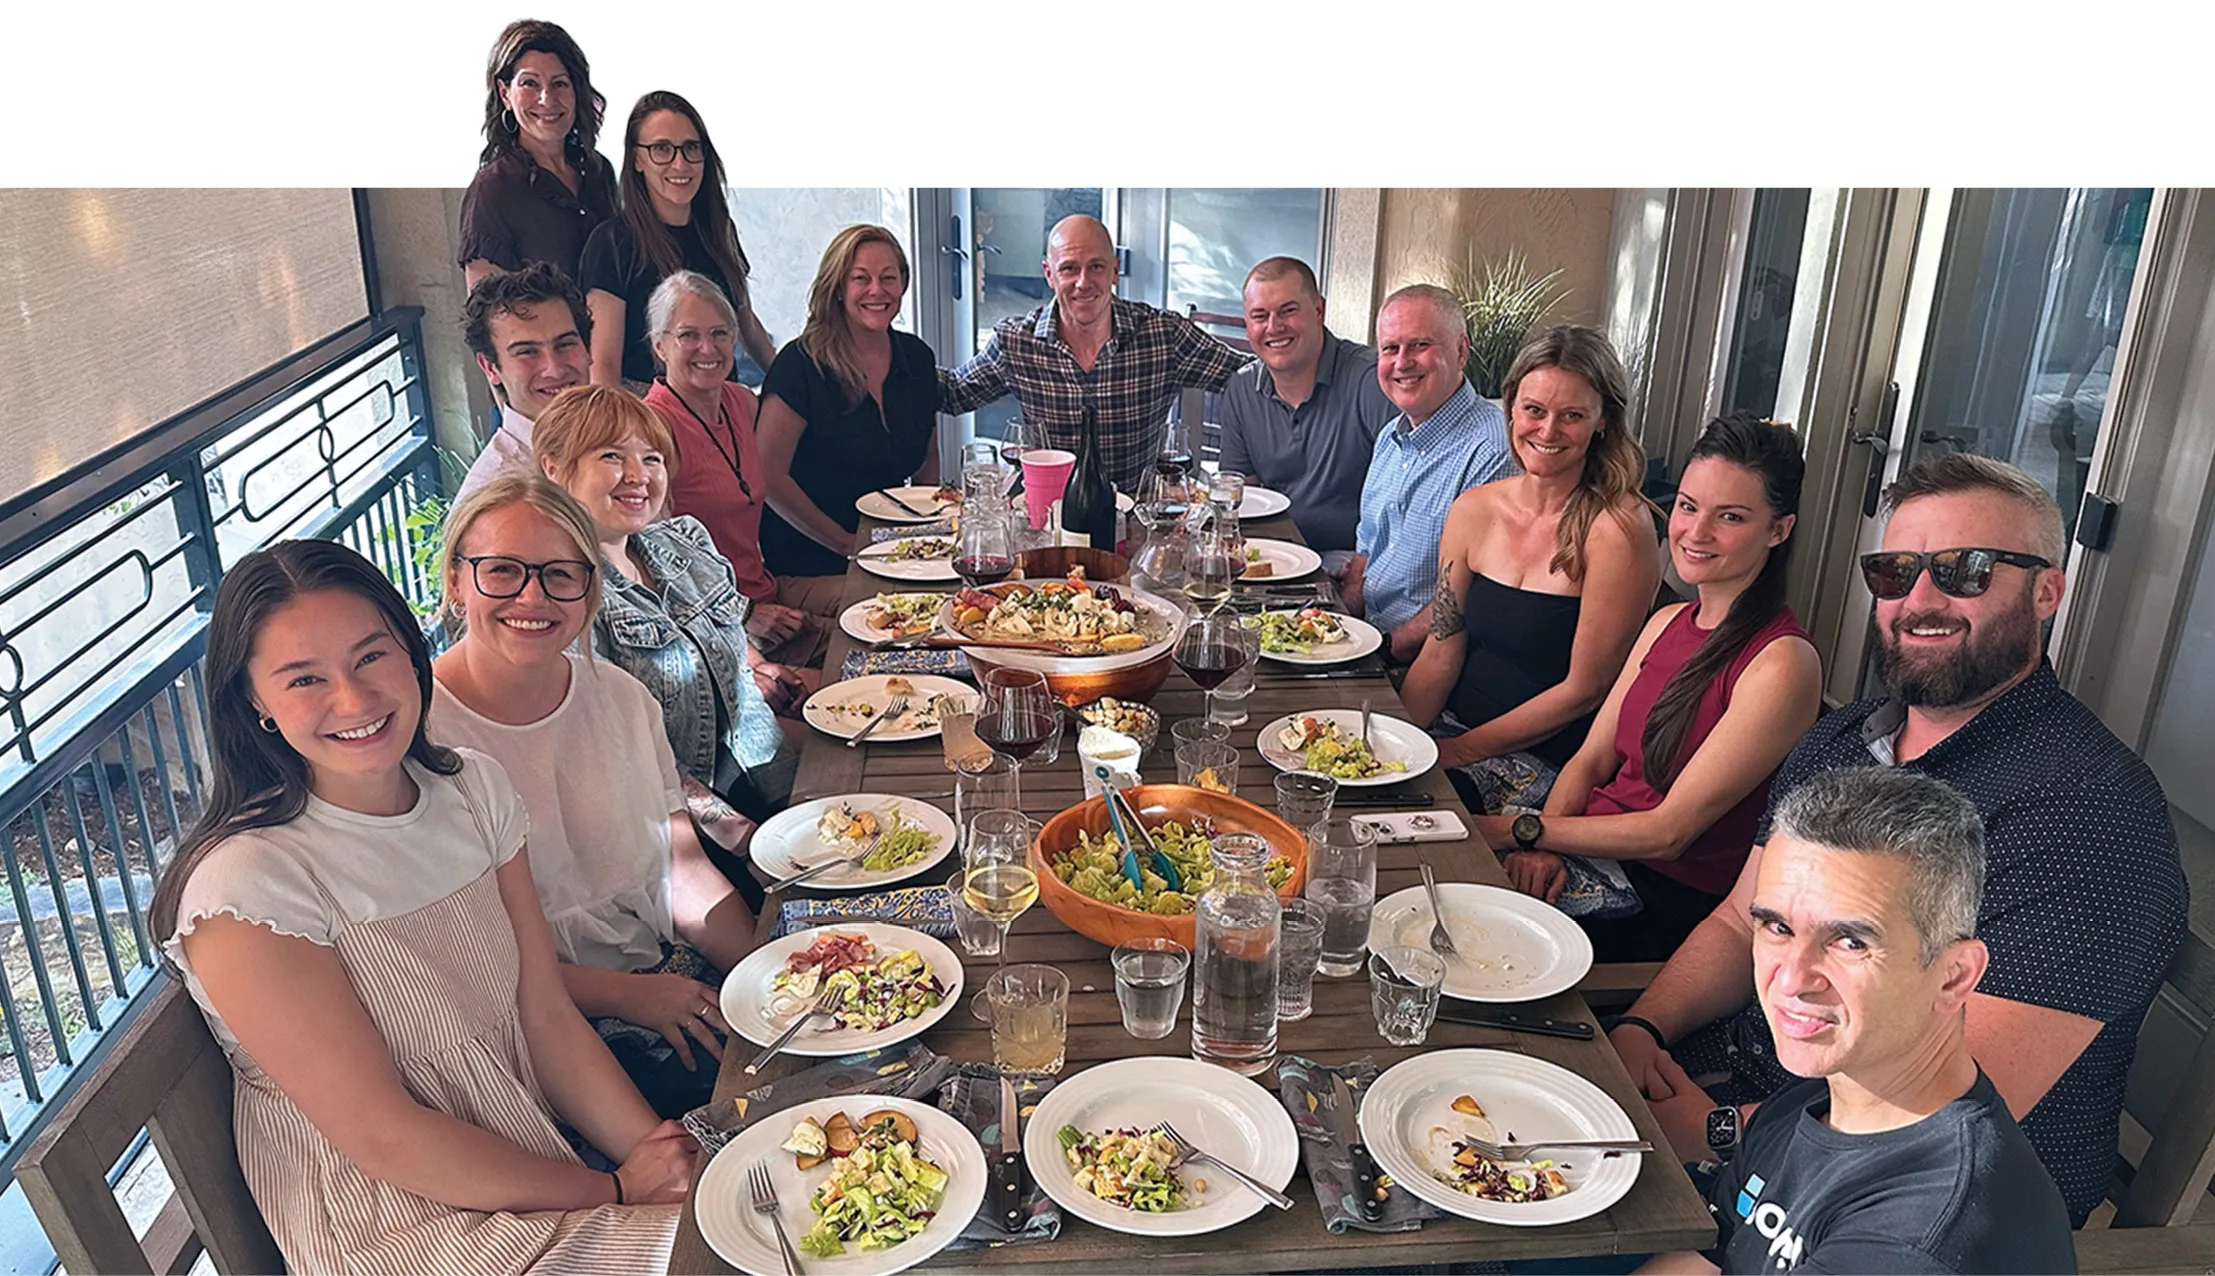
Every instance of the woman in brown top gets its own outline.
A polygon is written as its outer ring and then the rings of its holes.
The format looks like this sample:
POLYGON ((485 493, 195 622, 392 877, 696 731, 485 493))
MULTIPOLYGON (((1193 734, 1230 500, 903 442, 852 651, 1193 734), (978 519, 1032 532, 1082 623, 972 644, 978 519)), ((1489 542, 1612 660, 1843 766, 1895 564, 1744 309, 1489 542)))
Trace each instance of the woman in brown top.
POLYGON ((617 212, 613 166, 593 149, 605 107, 604 97, 591 87, 588 62, 572 38, 556 23, 523 19, 507 26, 494 46, 487 66, 486 139, 479 169, 463 198, 459 258, 469 288, 493 269, 518 270, 533 261, 548 261, 576 280, 583 246, 592 230, 617 212))

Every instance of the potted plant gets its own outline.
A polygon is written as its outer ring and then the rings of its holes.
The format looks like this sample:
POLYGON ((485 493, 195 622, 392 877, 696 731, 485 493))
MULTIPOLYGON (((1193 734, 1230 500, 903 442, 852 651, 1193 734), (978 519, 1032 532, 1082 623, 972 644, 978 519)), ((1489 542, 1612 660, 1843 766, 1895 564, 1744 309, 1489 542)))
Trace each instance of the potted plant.
POLYGON ((1472 259, 1454 282, 1454 291, 1461 296, 1469 328, 1470 350, 1464 371, 1478 396, 1495 401, 1502 395, 1504 377, 1524 344, 1540 329, 1544 320, 1569 293, 1555 285, 1562 271, 1557 269, 1535 276, 1522 254, 1513 252, 1480 269, 1472 259))

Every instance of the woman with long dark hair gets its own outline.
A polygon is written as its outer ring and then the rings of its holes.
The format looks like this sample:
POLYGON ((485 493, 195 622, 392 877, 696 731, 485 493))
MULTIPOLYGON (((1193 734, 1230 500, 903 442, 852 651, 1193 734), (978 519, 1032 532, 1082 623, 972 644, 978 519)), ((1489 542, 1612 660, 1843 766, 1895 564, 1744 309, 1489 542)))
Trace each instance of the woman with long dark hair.
POLYGON ((681 268, 706 276, 722 290, 738 314, 737 343, 744 357, 733 372, 737 379, 755 385, 774 356, 774 344, 752 308, 748 280, 750 269, 724 194, 725 168, 696 109, 676 92, 654 91, 641 96, 630 114, 625 128, 621 214, 598 227, 585 244, 580 274, 593 324, 592 381, 604 385, 627 384, 642 394, 657 372, 647 332, 647 304, 662 278, 681 268))
POLYGON ((1477 818, 1478 833, 1504 857, 1513 885, 1539 898, 1559 902, 1565 886, 1609 874, 1596 862, 1613 860, 1639 906, 1627 916, 1580 916, 1601 961, 1663 961, 1730 890, 1749 852, 1775 770, 1821 712, 1821 661, 1786 601, 1786 583, 1804 467, 1799 440, 1790 429, 1738 414, 1710 422, 1690 453, 1670 516, 1668 544, 1678 576, 1697 591, 1697 601, 1664 607, 1650 619, 1578 752, 1562 770, 1539 816, 1477 818))
POLYGON ((152 907, 153 928, 235 1069, 238 1159, 259 1208, 294 1271, 661 1269, 667 1261, 695 1147, 679 1125, 658 1120, 565 992, 529 869, 523 812, 502 768, 482 754, 433 746, 423 729, 433 681, 429 647, 402 597, 371 563, 343 545, 305 539, 250 553, 227 573, 215 597, 206 664, 213 780, 208 806, 166 871, 152 907), (612 1172, 586 1168, 555 1125, 556 1114, 620 1166, 612 1172))
POLYGON ((494 269, 517 271, 536 261, 549 262, 574 281, 588 236, 618 210, 614 168, 595 149, 606 101, 591 85, 589 63, 572 37, 556 23, 526 19, 509 24, 496 41, 487 63, 484 143, 478 171, 464 195, 461 214, 459 261, 469 288, 494 269))
POLYGON ((1660 554, 1649 505, 1639 494, 1646 461, 1627 424, 1628 377, 1606 336, 1593 328, 1561 324, 1525 346, 1508 372, 1503 395, 1509 442, 1521 472, 1466 490, 1450 506, 1441 540, 1432 629, 1403 683, 1403 701, 1414 720, 1433 724, 1443 766, 1456 769, 1466 800, 1480 814, 1541 804, 1559 769, 1576 750, 1639 632, 1660 583, 1660 554))

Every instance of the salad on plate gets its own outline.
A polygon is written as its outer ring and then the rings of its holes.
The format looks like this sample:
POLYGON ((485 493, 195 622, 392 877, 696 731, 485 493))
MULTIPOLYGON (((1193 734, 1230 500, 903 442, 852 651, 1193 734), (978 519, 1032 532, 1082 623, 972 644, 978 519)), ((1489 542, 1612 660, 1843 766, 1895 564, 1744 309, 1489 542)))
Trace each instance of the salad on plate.
POLYGON ((1293 612, 1266 612, 1246 618, 1243 623, 1249 628, 1259 630, 1261 651, 1272 654, 1310 655, 1318 647, 1347 642, 1351 636, 1337 615, 1320 608, 1312 607, 1293 612))
MULTIPOLYGON (((1078 1188, 1103 1201, 1130 1210, 1155 1213, 1171 1211, 1185 1206, 1186 1187, 1172 1165, 1177 1153, 1174 1145, 1163 1133, 1125 1128, 1090 1133, 1072 1125, 1061 1126, 1057 1137, 1078 1188)), ((1205 1184, 1196 1179, 1191 1187, 1197 1192, 1205 1184)))
POLYGON ((1328 720, 1309 715, 1296 715, 1280 730, 1277 742, 1280 748, 1301 757, 1306 768, 1339 779, 1367 779, 1387 773, 1407 771, 1406 762, 1380 760, 1358 735, 1328 720))
POLYGON ((952 539, 940 537, 904 538, 891 541, 890 548, 881 554, 872 556, 890 562, 950 559, 955 551, 952 539))
POLYGON ((1567 1194, 1572 1186, 1550 1159, 1497 1162, 1482 1155, 1469 1141, 1470 1136, 1492 1143, 1498 1143, 1497 1129, 1474 1097, 1466 1094, 1455 1097, 1451 1109, 1463 1119, 1467 1128, 1460 1134, 1439 1125, 1430 1130, 1433 1175, 1441 1182, 1474 1198, 1517 1204, 1554 1199, 1567 1194))
POLYGON ((921 1154, 915 1122, 901 1111, 887 1109, 865 1115, 858 1123, 837 1112, 827 1123, 808 1118, 801 1121, 783 1147, 795 1154, 800 1169, 811 1169, 829 1159, 829 1172, 808 1198, 817 1221, 797 1242, 802 1254, 823 1259, 844 1253, 849 1244, 864 1252, 886 1249, 919 1235, 936 1215, 950 1178, 947 1170, 921 1154))
POLYGON ((882 812, 866 810, 856 811, 850 804, 842 803, 825 809, 817 821, 817 836, 826 846, 851 853, 875 838, 875 844, 860 866, 867 871, 888 871, 921 861, 937 848, 940 837, 918 824, 907 821, 896 806, 889 806, 882 812))
POLYGON ((785 1019, 812 1006, 826 988, 841 991, 830 1013, 841 1027, 864 1032, 875 1032, 898 1022, 919 1017, 940 1004, 946 989, 920 954, 910 949, 879 957, 874 943, 864 934, 830 931, 790 956, 772 980, 766 1010, 771 1019, 785 1019))
POLYGON ((935 628, 937 615, 949 596, 943 593, 920 592, 916 593, 878 593, 864 618, 871 629, 885 632, 894 638, 905 638, 929 633, 935 628))

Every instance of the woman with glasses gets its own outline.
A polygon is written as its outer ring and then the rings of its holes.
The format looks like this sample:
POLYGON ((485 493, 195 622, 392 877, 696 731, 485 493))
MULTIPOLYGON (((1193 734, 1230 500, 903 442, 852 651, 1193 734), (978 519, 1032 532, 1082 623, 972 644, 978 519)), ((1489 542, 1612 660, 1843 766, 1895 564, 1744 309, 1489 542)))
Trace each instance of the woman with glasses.
POLYGON ((723 290, 737 312, 738 379, 756 385, 774 354, 773 342, 751 308, 748 278, 751 269, 726 203, 723 166, 697 111, 683 97, 665 90, 642 95, 630 114, 625 131, 621 214, 596 229, 584 246, 580 278, 592 319, 592 381, 602 385, 627 384, 642 393, 656 372, 645 323, 650 296, 662 279, 680 268, 701 273, 723 290))
POLYGON ((558 25, 538 19, 513 22, 499 36, 488 60, 483 149, 479 169, 465 193, 461 209, 459 261, 470 289, 492 270, 520 270, 535 261, 547 261, 575 280, 586 240, 598 226, 616 216, 617 193, 613 166, 594 149, 606 102, 591 85, 589 64, 574 40, 558 25))
POLYGON ((859 520, 856 499, 880 488, 939 481, 936 433, 939 396, 935 355, 924 341, 894 328, 910 278, 908 260, 895 235, 883 226, 857 225, 840 230, 825 250, 810 291, 803 334, 780 351, 763 386, 762 453, 769 480, 770 517, 764 520, 763 543, 770 567, 778 573, 810 578, 811 598, 826 595, 834 612, 859 520))
POLYGON ((511 475, 490 482, 454 507, 445 524, 440 569, 445 607, 465 620, 463 637, 435 660, 431 729, 439 739, 482 751, 506 768, 530 820, 533 876, 569 994, 660 1116, 677 1117, 710 1099, 725 1025, 717 1001, 722 976, 748 949, 752 917, 728 880, 709 861, 687 815, 688 805, 656 701, 637 678, 577 647, 600 602, 598 531, 591 517, 566 491, 541 476, 511 475), (581 767, 595 778, 589 787, 572 782, 581 767))
POLYGON ((759 908, 760 885, 738 860, 751 829, 737 815, 759 822, 787 804, 799 754, 762 689, 765 682, 791 701, 804 685, 796 672, 755 659, 745 626, 751 603, 738 589, 733 570, 698 519, 680 516, 663 521, 674 442, 662 418, 625 390, 587 385, 563 392, 534 424, 533 449, 540 468, 581 503, 594 521, 602 595, 592 626, 593 650, 645 684, 661 708, 663 726, 712 860, 737 884, 749 906, 759 908))
POLYGON ((1789 428, 1739 414, 1710 422, 1690 452, 1670 515, 1667 543, 1678 576, 1697 591, 1696 602, 1666 605, 1649 620, 1579 749, 1563 768, 1539 814, 1478 816, 1477 832, 1503 857, 1512 886, 1577 916, 1601 961, 1664 961, 1729 892, 1747 859, 1777 768, 1821 712, 1821 660, 1784 598, 1804 466, 1799 439, 1789 428))
POLYGON ((766 482, 756 440, 757 401, 751 390, 730 379, 738 315, 720 288, 698 272, 680 269, 658 284, 647 305, 649 339, 661 370, 644 401, 666 420, 677 449, 669 491, 673 513, 699 518, 734 571, 741 591, 753 602, 747 630, 768 659, 789 665, 820 666, 827 640, 828 622, 780 599, 779 582, 765 565, 760 539, 766 482))

